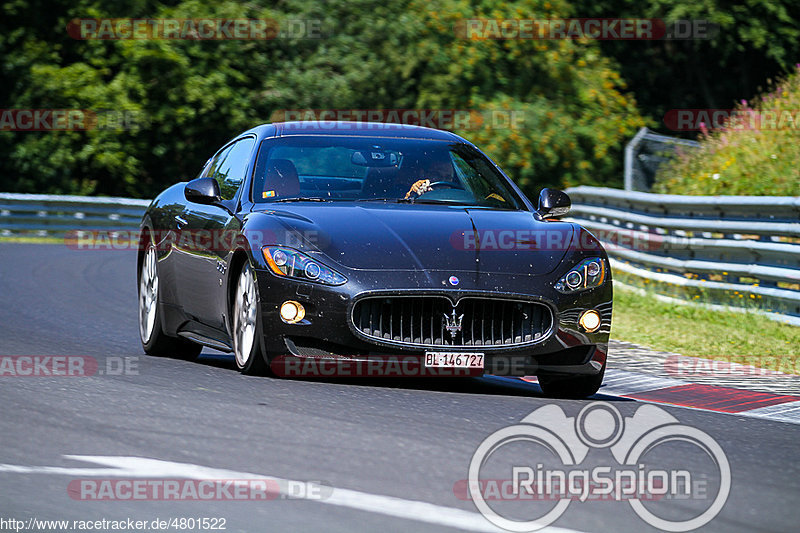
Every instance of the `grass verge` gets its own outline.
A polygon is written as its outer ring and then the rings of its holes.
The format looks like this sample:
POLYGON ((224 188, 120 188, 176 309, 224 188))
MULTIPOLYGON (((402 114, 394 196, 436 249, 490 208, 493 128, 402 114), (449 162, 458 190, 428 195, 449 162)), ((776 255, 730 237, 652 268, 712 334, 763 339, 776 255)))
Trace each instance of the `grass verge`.
POLYGON ((752 312, 717 311, 693 305, 683 305, 660 301, 650 294, 643 294, 615 285, 614 310, 611 338, 643 345, 653 349, 674 352, 682 355, 737 362, 794 374, 800 369, 800 328, 774 321, 752 312))
POLYGON ((0 236, 0 243, 15 243, 38 244, 64 244, 65 240, 62 236, 61 238, 55 237, 43 237, 21 236, 0 236))

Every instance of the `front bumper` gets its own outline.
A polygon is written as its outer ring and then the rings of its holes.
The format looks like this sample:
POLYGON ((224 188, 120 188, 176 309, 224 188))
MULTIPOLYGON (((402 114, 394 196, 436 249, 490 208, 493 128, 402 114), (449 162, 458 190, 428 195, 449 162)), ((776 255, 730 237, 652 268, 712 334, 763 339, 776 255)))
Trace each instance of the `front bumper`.
POLYGON ((301 282, 277 277, 267 270, 255 269, 260 296, 265 349, 271 358, 281 356, 346 358, 352 361, 391 356, 422 359, 427 351, 435 348, 401 346, 392 342, 366 338, 353 327, 351 317, 353 304, 362 297, 376 295, 444 295, 454 300, 464 296, 477 296, 534 300, 550 307, 553 315, 553 324, 548 334, 533 342, 520 346, 437 347, 436 350, 464 353, 482 352, 485 357, 485 373, 499 375, 597 374, 605 365, 612 313, 612 288, 610 279, 602 286, 574 294, 564 295, 551 286, 555 276, 527 276, 495 273, 416 271, 347 271, 348 282, 340 286, 329 286, 301 282), (288 300, 299 302, 305 307, 305 319, 295 324, 287 324, 279 316, 280 305, 288 300), (595 308, 601 315, 601 325, 597 331, 588 334, 577 323, 581 311, 595 308), (455 273, 460 279, 459 287, 452 287, 446 280, 455 273))

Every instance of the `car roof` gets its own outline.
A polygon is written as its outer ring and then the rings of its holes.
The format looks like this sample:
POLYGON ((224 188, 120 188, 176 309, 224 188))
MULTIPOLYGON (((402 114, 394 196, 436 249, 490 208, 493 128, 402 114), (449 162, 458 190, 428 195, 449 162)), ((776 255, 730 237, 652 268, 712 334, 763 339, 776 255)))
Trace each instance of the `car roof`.
POLYGON ((280 122, 260 125, 244 133, 256 133, 260 138, 296 135, 332 135, 400 138, 411 138, 467 142, 462 138, 450 132, 426 127, 403 124, 371 122, 323 121, 297 121, 295 122, 280 122))

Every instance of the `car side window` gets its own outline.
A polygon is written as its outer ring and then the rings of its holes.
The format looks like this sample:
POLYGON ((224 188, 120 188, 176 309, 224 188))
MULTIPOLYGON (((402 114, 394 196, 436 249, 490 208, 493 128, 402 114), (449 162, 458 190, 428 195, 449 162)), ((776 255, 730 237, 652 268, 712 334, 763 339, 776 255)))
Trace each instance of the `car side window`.
POLYGON ((214 178, 218 182, 223 200, 229 200, 234 198, 239 188, 244 181, 247 168, 255 141, 251 136, 235 142, 230 145, 217 154, 208 169, 206 176, 214 178))

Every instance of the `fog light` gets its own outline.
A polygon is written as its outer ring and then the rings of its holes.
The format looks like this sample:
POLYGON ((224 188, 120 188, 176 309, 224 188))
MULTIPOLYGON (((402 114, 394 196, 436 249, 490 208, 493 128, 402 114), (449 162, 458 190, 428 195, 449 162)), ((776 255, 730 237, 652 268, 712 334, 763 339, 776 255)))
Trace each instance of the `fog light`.
POLYGON ((304 319, 305 313, 304 307, 299 303, 295 301, 285 301, 280 308, 280 315, 283 321, 290 324, 294 324, 304 319))
POLYGON ((601 320, 600 316, 598 312, 594 310, 588 310, 582 314, 579 320, 579 324, 585 331, 589 332, 593 332, 597 330, 600 326, 601 320))

